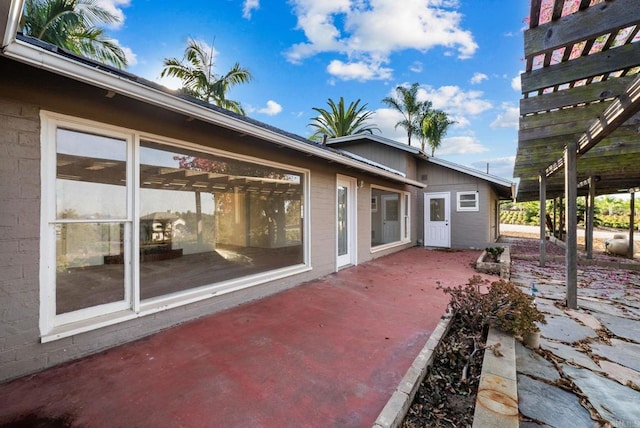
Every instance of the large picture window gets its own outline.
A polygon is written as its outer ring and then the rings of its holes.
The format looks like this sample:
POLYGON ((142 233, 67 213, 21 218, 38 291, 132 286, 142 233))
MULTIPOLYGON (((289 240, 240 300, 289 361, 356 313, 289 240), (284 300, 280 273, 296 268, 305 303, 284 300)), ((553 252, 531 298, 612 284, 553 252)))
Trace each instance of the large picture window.
POLYGON ((371 199, 378 201, 375 210, 372 204, 371 215, 371 244, 372 248, 399 243, 403 243, 410 240, 410 235, 409 198, 407 193, 389 189, 372 187, 371 192, 371 199))
POLYGON ((72 120, 50 114, 43 114, 43 224, 47 225, 43 242, 44 298, 42 311, 48 331, 57 326, 121 311, 140 313, 158 303, 154 311, 167 299, 193 301, 194 295, 201 291, 202 297, 267 281, 291 268, 306 268, 305 215, 305 184, 308 173, 290 167, 224 154, 195 150, 185 143, 168 142, 135 133, 72 120))

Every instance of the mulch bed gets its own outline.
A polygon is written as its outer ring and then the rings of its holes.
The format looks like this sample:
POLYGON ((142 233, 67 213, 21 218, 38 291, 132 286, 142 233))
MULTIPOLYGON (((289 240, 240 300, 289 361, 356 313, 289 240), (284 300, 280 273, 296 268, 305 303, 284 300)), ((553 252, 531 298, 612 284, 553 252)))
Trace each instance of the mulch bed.
POLYGON ((402 426, 406 428, 427 427, 472 427, 477 392, 482 368, 486 335, 476 326, 466 325, 455 315, 451 321, 450 330, 435 350, 433 363, 417 392, 413 403, 406 416, 402 426))

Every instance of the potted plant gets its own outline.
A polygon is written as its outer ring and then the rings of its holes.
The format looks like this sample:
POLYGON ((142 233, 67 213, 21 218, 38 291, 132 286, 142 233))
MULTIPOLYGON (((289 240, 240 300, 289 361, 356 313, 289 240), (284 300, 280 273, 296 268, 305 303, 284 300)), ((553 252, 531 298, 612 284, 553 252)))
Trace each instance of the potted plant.
POLYGON ((531 346, 539 345, 539 338, 540 330, 537 324, 547 324, 543 313, 534 305, 534 297, 525 293, 512 281, 499 280, 491 283, 487 293, 481 292, 481 288, 485 281, 479 275, 474 275, 465 286, 453 287, 443 287, 444 292, 451 296, 450 305, 453 311, 460 315, 466 323, 487 326, 491 325, 504 332, 521 338, 525 341, 532 341, 531 346))
POLYGON ((514 282, 501 280, 491 284, 488 294, 492 309, 492 324, 502 331, 522 338, 524 344, 529 347, 534 349, 539 347, 540 331, 538 324, 546 324, 544 314, 540 312, 534 303, 534 296, 525 294, 514 282))

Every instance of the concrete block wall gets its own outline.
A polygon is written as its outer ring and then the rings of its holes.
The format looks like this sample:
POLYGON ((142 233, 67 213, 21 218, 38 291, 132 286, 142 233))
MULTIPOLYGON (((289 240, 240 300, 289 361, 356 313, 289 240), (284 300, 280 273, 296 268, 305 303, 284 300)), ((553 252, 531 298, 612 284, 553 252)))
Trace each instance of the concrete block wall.
POLYGON ((39 271, 40 255, 40 122, 38 106, 6 98, 0 97, 0 227, 0 383, 152 334, 175 325, 265 297, 315 278, 329 274, 335 270, 335 225, 335 172, 323 166, 311 171, 311 183, 313 196, 310 229, 312 248, 312 267, 311 271, 147 316, 47 343, 41 343, 39 327, 40 295, 39 271))
POLYGON ((36 106, 13 102, 7 99, 0 98, 0 192, 0 375, 0 380, 17 374, 45 367, 47 359, 45 355, 35 355, 28 349, 36 344, 39 331, 39 258, 40 178, 40 130, 39 111, 36 106))

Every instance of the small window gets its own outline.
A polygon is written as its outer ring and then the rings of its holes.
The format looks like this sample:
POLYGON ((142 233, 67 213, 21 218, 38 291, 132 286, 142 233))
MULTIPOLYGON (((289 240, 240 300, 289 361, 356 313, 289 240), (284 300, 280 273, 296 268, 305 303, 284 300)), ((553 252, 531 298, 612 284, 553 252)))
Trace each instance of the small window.
POLYGON ((457 192, 457 211, 479 211, 478 192, 476 191, 472 191, 468 192, 457 192))

